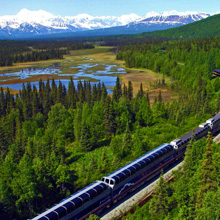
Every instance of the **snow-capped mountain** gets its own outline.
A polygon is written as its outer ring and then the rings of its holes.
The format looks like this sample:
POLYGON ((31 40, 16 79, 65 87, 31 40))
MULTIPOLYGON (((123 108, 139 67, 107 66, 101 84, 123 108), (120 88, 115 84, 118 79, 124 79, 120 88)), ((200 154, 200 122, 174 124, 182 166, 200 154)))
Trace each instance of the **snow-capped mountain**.
POLYGON ((125 25, 141 17, 135 14, 125 15, 118 17, 113 16, 99 17, 94 17, 87 14, 78 14, 80 15, 69 17, 71 16, 60 17, 62 16, 55 16, 47 12, 42 10, 36 11, 30 11, 27 9, 22 9, 17 15, 7 16, 0 16, 0 34, 9 35, 24 35, 22 34, 37 35, 62 32, 73 32, 87 30, 91 30, 116 26, 120 26, 125 25))
MULTIPOLYGON (((181 12, 173 11, 160 13, 152 12, 148 13, 144 16, 141 17, 135 14, 123 15, 119 17, 113 16, 94 17, 87 14, 80 14, 76 16, 67 16, 63 17, 59 16, 55 16, 43 10, 35 11, 30 11, 27 9, 23 9, 16 15, 0 16, 0 38, 15 37, 20 37, 49 34, 54 33, 54 34, 59 33, 86 31, 87 29, 86 35, 100 35, 123 34, 128 34, 160 30, 176 27, 197 21, 208 17, 212 15, 202 12, 181 12), (88 34, 88 30, 97 30, 97 32, 90 32, 93 34, 88 34)), ((83 35, 84 32, 79 34, 83 35)))
POLYGON ((202 12, 183 12, 171 11, 169 12, 164 12, 160 14, 155 12, 152 12, 148 13, 144 16, 128 24, 127 27, 140 25, 143 26, 153 26, 157 25, 162 26, 171 26, 175 27, 191 23, 197 21, 198 21, 211 16, 212 15, 202 12))

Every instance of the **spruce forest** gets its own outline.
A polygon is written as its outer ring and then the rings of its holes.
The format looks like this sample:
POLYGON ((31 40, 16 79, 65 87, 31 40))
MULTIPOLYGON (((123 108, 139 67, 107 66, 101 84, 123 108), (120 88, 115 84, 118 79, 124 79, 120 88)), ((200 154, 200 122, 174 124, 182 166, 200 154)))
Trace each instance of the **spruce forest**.
MULTIPOLYGON (((213 69, 220 68, 220 39, 214 38, 187 40, 174 40, 155 38, 146 38, 134 39, 122 38, 102 40, 101 45, 114 45, 112 51, 118 60, 123 60, 128 68, 142 68, 149 69, 170 79, 169 84, 164 80, 157 82, 154 86, 162 90, 165 87, 178 94, 178 98, 170 102, 165 102, 160 90, 155 100, 150 100, 149 96, 141 82, 138 93, 134 94, 131 80, 126 84, 122 84, 118 76, 112 95, 108 95, 107 90, 104 84, 91 85, 89 81, 79 81, 76 86, 71 78, 67 89, 60 81, 58 86, 52 81, 43 82, 39 80, 39 90, 29 83, 23 85, 23 89, 15 96, 8 91, 0 91, 0 213, 0 219, 26 219, 31 218, 78 190, 95 181, 160 145, 183 135, 199 125, 220 110, 220 78, 211 76, 213 69)), ((175 172, 173 184, 167 185, 161 177, 153 198, 141 208, 136 207, 136 213, 127 215, 124 219, 218 219, 220 215, 220 190, 219 186, 220 174, 220 152, 219 145, 213 144, 211 136, 197 141, 192 140, 188 147, 183 168, 175 172)), ((28 48, 9 42, 12 51, 9 57, 16 58, 20 54, 27 53, 28 48)), ((69 50, 85 48, 92 48, 94 44, 78 43, 69 41, 64 43, 58 42, 60 48, 62 44, 68 46, 69 50)), ((47 48, 47 43, 35 42, 39 50, 53 51, 53 46, 47 48)), ((2 65, 9 65, 17 61, 13 60, 2 65)))
POLYGON ((67 54, 67 52, 71 50, 88 49, 94 48, 94 45, 87 43, 71 41, 54 41, 48 42, 49 41, 38 42, 40 41, 33 42, 19 41, 15 41, 3 40, 5 41, 0 41, 0 67, 3 66, 11 66, 15 63, 18 63, 36 61, 54 59, 63 59, 63 55, 67 54))

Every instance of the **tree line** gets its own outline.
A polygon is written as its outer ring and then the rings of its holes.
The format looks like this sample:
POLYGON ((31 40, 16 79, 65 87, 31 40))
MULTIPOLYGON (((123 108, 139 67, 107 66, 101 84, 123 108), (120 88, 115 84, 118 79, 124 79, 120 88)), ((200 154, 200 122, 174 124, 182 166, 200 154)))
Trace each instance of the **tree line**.
POLYGON ((63 55, 65 55, 71 50, 87 49, 91 49, 95 46, 91 43, 84 42, 78 41, 43 41, 36 42, 22 41, 0 41, 0 66, 11 66, 15 63, 24 62, 36 61, 52 59, 63 59, 63 55))

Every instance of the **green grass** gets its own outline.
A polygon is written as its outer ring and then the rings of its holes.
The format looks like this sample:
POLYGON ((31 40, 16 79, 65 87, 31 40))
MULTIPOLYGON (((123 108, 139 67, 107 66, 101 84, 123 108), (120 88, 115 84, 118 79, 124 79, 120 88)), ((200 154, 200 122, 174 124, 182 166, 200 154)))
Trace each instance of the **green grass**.
POLYGON ((109 49, 113 48, 111 47, 97 47, 93 49, 87 49, 77 50, 71 51, 71 56, 78 56, 89 55, 94 54, 105 53, 109 51, 109 49))

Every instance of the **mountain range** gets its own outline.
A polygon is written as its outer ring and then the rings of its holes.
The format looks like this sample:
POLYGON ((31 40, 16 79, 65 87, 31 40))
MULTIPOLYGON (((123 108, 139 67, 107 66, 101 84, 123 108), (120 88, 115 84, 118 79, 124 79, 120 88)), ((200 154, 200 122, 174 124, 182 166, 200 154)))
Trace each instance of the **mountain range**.
POLYGON ((133 38, 158 37, 173 39, 179 39, 183 40, 190 39, 213 38, 219 38, 220 36, 220 14, 217 14, 202 20, 182 26, 179 27, 166 30, 158 31, 154 32, 142 33, 136 35, 132 35, 133 38))
POLYGON ((27 9, 23 9, 16 15, 0 16, 0 38, 19 38, 61 33, 74 33, 78 36, 88 35, 93 36, 102 35, 131 34, 145 32, 149 32, 157 30, 162 30, 180 26, 204 19, 211 16, 211 14, 200 12, 179 12, 175 11, 159 13, 151 12, 142 17, 133 13, 129 15, 123 15, 119 17, 113 16, 106 16, 96 17, 86 14, 80 14, 76 16, 67 16, 63 17, 59 16, 55 16, 43 10, 33 11, 27 9))

